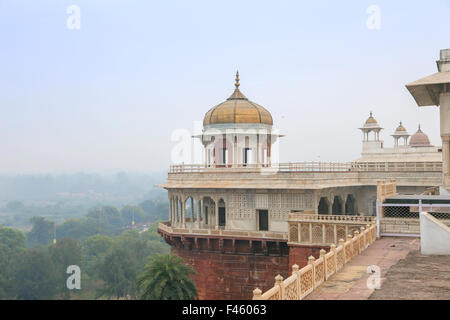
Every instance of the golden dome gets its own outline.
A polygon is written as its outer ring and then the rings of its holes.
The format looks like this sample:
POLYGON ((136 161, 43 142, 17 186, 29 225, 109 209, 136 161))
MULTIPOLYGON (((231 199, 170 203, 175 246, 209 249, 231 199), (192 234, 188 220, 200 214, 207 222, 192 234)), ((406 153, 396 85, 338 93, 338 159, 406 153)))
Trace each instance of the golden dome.
POLYGON ((415 134, 412 135, 410 139, 410 143, 409 143, 411 147, 427 147, 432 146, 427 135, 421 131, 420 124, 418 130, 415 134))
POLYGON ((370 124, 374 124, 378 125, 378 124, 375 118, 373 116, 371 111, 370 114, 370 115, 368 119, 366 120, 365 125, 370 124))
POLYGON ((396 129, 396 132, 406 132, 406 128, 402 125, 402 123, 401 121, 399 125, 396 129))
POLYGON ((239 74, 237 71, 236 78, 235 89, 232 95, 224 102, 212 108, 206 113, 203 121, 203 125, 234 123, 259 124, 273 125, 273 121, 270 112, 263 107, 247 99, 239 90, 239 74))

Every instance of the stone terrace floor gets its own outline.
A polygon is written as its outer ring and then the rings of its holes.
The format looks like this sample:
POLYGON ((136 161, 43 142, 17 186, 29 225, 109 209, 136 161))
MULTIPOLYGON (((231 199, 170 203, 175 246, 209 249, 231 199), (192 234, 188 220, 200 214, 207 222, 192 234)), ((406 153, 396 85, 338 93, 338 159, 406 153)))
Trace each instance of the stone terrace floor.
POLYGON ((427 256, 421 255, 419 249, 421 239, 404 237, 382 237, 348 263, 336 274, 331 277, 304 299, 307 300, 348 300, 385 299, 450 299, 450 256, 427 256), (376 290, 367 288, 367 278, 373 274, 365 273, 369 265, 376 265, 380 268, 381 278, 381 289, 376 290))

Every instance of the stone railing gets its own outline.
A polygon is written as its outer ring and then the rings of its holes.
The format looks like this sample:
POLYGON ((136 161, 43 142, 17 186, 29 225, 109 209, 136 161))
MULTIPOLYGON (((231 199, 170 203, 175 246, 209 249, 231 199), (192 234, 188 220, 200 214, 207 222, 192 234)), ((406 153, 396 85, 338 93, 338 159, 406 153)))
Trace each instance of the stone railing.
POLYGON ((342 162, 306 162, 292 163, 257 164, 187 164, 171 165, 168 173, 186 173, 217 172, 235 172, 243 171, 258 172, 262 170, 273 170, 281 172, 389 172, 393 171, 420 172, 442 172, 442 162, 342 162))
POLYGON ((294 264, 292 268, 292 275, 284 280, 280 274, 275 277, 275 286, 264 293, 257 287, 253 292, 253 300, 300 300, 304 298, 325 281, 340 270, 344 265, 363 251, 376 240, 376 225, 372 224, 366 228, 361 227, 361 232, 355 230, 354 236, 348 235, 347 241, 339 239, 339 246, 332 244, 329 252, 327 254, 323 248, 320 252, 320 256, 317 260, 312 256, 309 257, 307 265, 300 269, 298 265, 294 264))
POLYGON ((328 246, 332 244, 338 244, 339 239, 346 239, 349 234, 351 235, 355 230, 359 230, 361 226, 366 226, 375 222, 376 217, 368 216, 331 215, 308 215, 292 213, 288 217, 288 243, 292 244, 328 246))
POLYGON ((345 222, 359 222, 364 224, 374 222, 376 218, 375 216, 366 216, 362 215, 358 216, 354 215, 339 215, 317 214, 311 214, 293 213, 288 214, 288 221, 297 221, 301 222, 306 221, 329 221, 336 222, 334 221, 345 222))
POLYGON ((284 232, 260 231, 242 231, 238 230, 208 229, 182 228, 173 227, 169 225, 169 222, 161 222, 157 225, 159 229, 167 233, 176 234, 201 235, 223 236, 230 237, 256 238, 262 238, 282 240, 287 240, 287 234, 284 232))
POLYGON ((383 180, 377 181, 377 199, 379 203, 382 203, 386 198, 391 197, 397 195, 396 180, 392 179, 388 182, 383 180))

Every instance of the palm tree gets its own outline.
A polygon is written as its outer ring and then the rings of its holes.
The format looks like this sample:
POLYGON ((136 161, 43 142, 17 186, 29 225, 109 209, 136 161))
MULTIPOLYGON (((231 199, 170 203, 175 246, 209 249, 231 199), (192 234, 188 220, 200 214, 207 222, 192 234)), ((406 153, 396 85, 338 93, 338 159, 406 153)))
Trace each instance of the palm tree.
POLYGON ((151 257, 150 263, 145 266, 145 270, 138 278, 137 283, 142 292, 141 299, 146 300, 193 300, 197 295, 197 291, 193 281, 188 275, 195 274, 195 272, 193 268, 183 263, 183 260, 179 256, 167 254, 156 254, 151 257))

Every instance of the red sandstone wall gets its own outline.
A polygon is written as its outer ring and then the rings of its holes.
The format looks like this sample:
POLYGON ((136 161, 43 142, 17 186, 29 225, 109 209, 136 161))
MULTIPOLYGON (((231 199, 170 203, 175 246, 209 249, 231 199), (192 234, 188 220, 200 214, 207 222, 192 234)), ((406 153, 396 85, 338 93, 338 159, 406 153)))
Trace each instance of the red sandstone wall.
POLYGON ((323 249, 327 252, 329 252, 329 247, 327 246, 319 247, 321 246, 310 247, 312 246, 289 246, 289 265, 292 269, 292 265, 296 264, 301 268, 307 265, 308 261, 308 257, 312 255, 313 256, 317 259, 320 255, 320 250, 323 249))
POLYGON ((225 254, 201 251, 194 251, 177 248, 172 246, 171 249, 172 254, 176 254, 184 259, 190 265, 194 268, 197 274, 193 277, 198 291, 198 298, 202 300, 209 299, 213 300, 242 299, 251 299, 253 290, 258 287, 264 292, 274 286, 274 277, 279 274, 286 278, 290 273, 289 260, 289 256, 278 256, 225 254))

